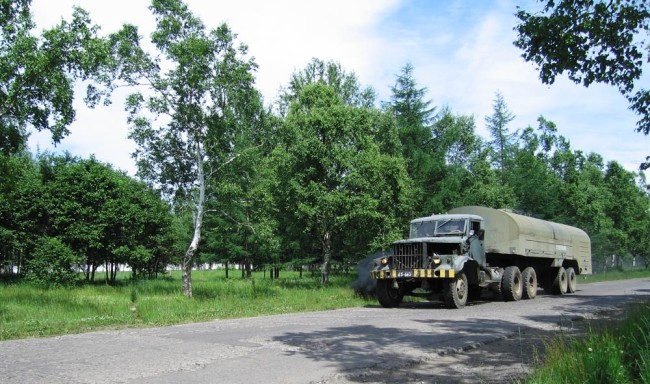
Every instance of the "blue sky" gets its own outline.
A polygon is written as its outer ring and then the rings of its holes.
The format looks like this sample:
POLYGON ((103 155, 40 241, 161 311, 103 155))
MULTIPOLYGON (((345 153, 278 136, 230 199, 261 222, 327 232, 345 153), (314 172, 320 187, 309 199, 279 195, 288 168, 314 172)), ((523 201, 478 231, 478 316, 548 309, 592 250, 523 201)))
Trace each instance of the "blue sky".
MULTIPOLYGON (((524 9, 540 8, 535 1, 486 0, 480 1, 331 0, 327 1, 293 0, 262 1, 258 0, 222 1, 187 0, 188 5, 210 28, 226 21, 258 62, 257 85, 264 95, 267 104, 273 102, 280 87, 287 82, 292 72, 303 68, 313 57, 340 62, 346 70, 355 72, 363 84, 374 87, 381 101, 387 101, 396 75, 407 62, 413 64, 416 81, 428 90, 427 96, 438 109, 446 105, 455 113, 475 116, 478 135, 488 138, 483 118, 491 113, 496 92, 501 92, 515 118, 509 125, 511 131, 537 125, 537 118, 541 115, 557 124, 559 133, 569 139, 573 149, 602 154, 606 161, 616 160, 633 172, 650 152, 650 138, 634 131, 637 118, 627 107, 627 103, 612 86, 596 85, 586 89, 561 77, 551 86, 541 84, 533 65, 524 62, 518 49, 513 47, 516 5, 521 4, 524 9)), ((135 145, 127 139, 128 129, 122 106, 123 94, 115 94, 113 106, 88 110, 79 101, 77 120, 72 127, 72 134, 55 148, 85 157, 94 154, 98 159, 134 175, 135 169, 130 155, 135 145)), ((88 9, 93 20, 107 33, 117 30, 121 24, 127 22, 139 25, 142 34, 148 36, 155 25, 146 0, 33 0, 32 8, 38 28, 50 27, 63 17, 69 18, 73 4, 88 9)), ((32 149, 52 149, 48 134, 33 134, 30 143, 32 149)))

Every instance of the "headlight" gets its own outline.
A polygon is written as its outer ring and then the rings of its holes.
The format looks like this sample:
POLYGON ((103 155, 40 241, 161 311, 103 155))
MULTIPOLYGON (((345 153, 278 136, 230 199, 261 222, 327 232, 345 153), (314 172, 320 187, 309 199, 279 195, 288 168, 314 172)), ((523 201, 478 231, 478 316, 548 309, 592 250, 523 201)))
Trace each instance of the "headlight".
POLYGON ((389 260, 387 257, 382 257, 380 260, 381 265, 385 265, 384 266, 388 264, 389 260))

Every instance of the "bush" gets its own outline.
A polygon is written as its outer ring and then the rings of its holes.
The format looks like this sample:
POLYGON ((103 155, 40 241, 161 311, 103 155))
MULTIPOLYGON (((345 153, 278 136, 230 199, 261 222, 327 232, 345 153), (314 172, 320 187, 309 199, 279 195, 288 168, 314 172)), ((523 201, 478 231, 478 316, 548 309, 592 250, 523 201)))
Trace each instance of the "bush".
POLYGON ((77 281, 78 273, 74 271, 73 267, 81 263, 81 258, 73 252, 71 248, 56 238, 45 237, 40 240, 30 258, 26 263, 23 270, 27 281, 37 286, 46 287, 51 287, 68 286, 72 285, 77 281))

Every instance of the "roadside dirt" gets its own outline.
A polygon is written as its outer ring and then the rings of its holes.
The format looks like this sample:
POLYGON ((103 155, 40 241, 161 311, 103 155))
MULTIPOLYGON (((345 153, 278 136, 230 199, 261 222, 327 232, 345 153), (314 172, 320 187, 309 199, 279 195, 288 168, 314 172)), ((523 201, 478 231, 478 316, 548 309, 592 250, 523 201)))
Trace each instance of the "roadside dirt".
POLYGON ((488 384, 519 383, 538 365, 543 361, 545 348, 557 337, 582 337, 590 330, 613 326, 620 317, 624 309, 595 314, 592 318, 581 318, 567 319, 565 323, 557 325, 557 330, 546 331, 537 329, 520 330, 520 333, 462 350, 452 350, 432 356, 426 360, 387 370, 368 370, 348 375, 343 375, 324 382, 330 384, 369 383, 425 383, 448 384, 483 383, 488 384))

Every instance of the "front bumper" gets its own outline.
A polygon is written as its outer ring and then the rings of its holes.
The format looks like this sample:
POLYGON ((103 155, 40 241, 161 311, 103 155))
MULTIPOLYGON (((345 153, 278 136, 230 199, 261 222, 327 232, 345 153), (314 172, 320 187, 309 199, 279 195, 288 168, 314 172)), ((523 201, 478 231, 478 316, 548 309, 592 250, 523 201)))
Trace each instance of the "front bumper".
POLYGON ((380 279, 395 279, 428 278, 455 278, 455 271, 452 269, 402 269, 398 270, 394 269, 383 269, 381 270, 374 270, 370 272, 372 278, 377 280, 380 279))

